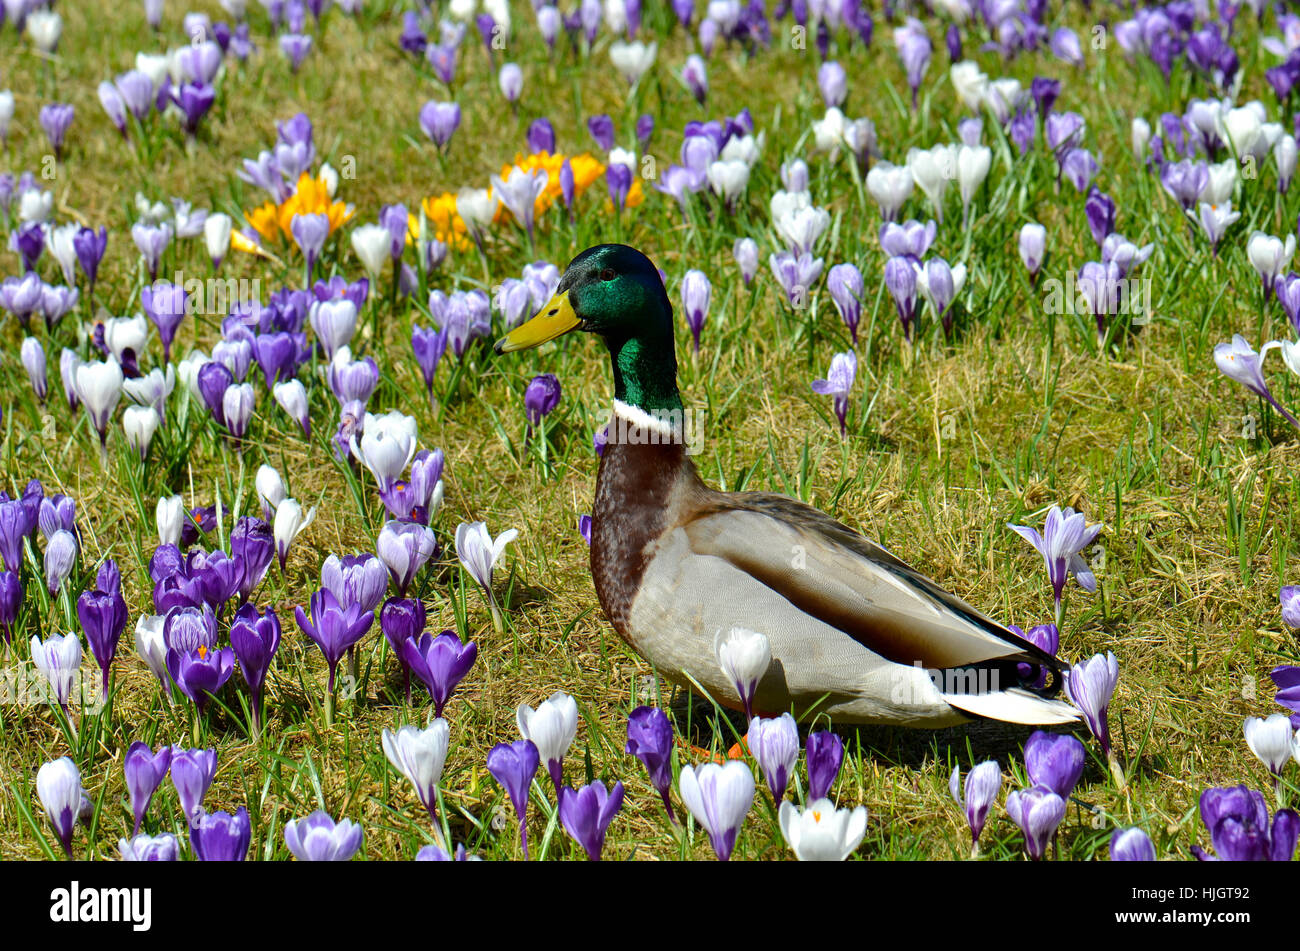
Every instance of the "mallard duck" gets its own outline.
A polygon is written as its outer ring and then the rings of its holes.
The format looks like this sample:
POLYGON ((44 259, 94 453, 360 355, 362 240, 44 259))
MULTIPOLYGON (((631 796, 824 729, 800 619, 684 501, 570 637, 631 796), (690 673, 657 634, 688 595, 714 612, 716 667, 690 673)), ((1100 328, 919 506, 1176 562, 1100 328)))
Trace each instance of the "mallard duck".
POLYGON ((689 689, 703 688, 716 702, 740 710, 742 700, 715 658, 715 642, 734 627, 765 633, 773 656, 754 697, 754 710, 770 714, 792 711, 798 719, 825 713, 836 722, 942 727, 984 717, 1023 724, 1057 724, 1077 720, 1075 708, 1050 698, 1060 683, 1060 664, 1053 657, 932 582, 874 542, 808 505, 777 494, 715 491, 703 483, 688 453, 686 418, 676 379, 673 309, 658 270, 646 256, 628 245, 606 244, 585 250, 568 265, 555 294, 536 316, 495 343, 497 354, 535 347, 576 329, 600 336, 610 353, 615 393, 607 444, 601 457, 592 517, 590 567, 599 603, 616 632, 666 679, 689 689))

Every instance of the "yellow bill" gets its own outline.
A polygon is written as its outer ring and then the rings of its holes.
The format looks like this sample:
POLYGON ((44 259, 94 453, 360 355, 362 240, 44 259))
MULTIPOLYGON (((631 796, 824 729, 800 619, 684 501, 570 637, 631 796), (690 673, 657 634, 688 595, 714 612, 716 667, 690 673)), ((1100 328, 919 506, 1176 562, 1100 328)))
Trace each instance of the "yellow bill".
POLYGON ((534 348, 578 328, 581 322, 570 303, 568 290, 552 297, 538 314, 497 341, 494 348, 498 354, 534 348))

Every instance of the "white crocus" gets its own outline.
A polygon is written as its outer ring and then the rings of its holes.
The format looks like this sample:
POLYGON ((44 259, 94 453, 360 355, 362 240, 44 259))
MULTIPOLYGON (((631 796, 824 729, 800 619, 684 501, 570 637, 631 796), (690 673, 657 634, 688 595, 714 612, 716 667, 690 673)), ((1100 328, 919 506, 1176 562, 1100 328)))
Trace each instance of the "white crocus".
POLYGON ((943 220, 942 209, 944 196, 949 183, 956 175, 955 147, 945 144, 938 144, 927 150, 909 149, 906 165, 915 183, 927 197, 939 222, 943 220))
POLYGON ((986 146, 974 147, 963 145, 957 150, 956 165, 958 185, 962 200, 964 217, 968 217, 970 204, 976 192, 988 176, 991 164, 992 150, 986 146))
POLYGON ((65 283, 70 286, 75 284, 77 257, 73 239, 82 230, 78 223, 71 223, 47 229, 47 248, 59 264, 65 283))
POLYGON ((782 801, 779 812, 780 827, 785 840, 800 861, 843 861, 859 846, 865 835, 868 815, 865 807, 837 809, 829 799, 821 798, 800 809, 788 801, 782 801))
POLYGON ((1247 244, 1247 257, 1267 288, 1271 290, 1278 276, 1285 272, 1294 254, 1296 246, 1296 238, 1294 234, 1288 234, 1285 241, 1257 230, 1251 234, 1247 244))
POLYGON ((208 216, 203 225, 203 232, 206 249, 209 257, 213 263, 214 267, 218 267, 225 257, 229 250, 233 225, 232 219, 224 213, 216 213, 208 216))
POLYGON ((168 675, 166 664, 167 648, 164 637, 164 625, 165 617, 161 615, 142 615, 138 620, 135 627, 135 640, 136 650, 167 693, 168 675))
POLYGON ((1277 713, 1265 718, 1247 717, 1244 722, 1244 734, 1246 742, 1251 751, 1275 777, 1279 777, 1291 756, 1293 740, 1293 733, 1288 715, 1277 713))
POLYGON ((137 451, 142 460, 146 457, 154 435, 161 423, 161 418, 157 410, 152 406, 131 405, 123 411, 122 423, 128 445, 137 451))
POLYGON ((264 515, 269 517, 288 496, 282 479, 277 470, 267 464, 262 464, 257 471, 255 478, 255 490, 263 509, 264 515))
POLYGON ((557 691, 534 710, 529 704, 520 704, 516 711, 516 720, 521 736, 535 744, 542 762, 546 767, 558 793, 563 786, 562 768, 563 760, 575 738, 578 724, 578 710, 575 698, 562 691, 557 691))
POLYGON ((708 832, 713 847, 720 859, 727 860, 732 853, 738 832, 752 805, 755 792, 755 783, 749 766, 740 760, 731 760, 724 764, 707 763, 697 767, 687 766, 682 768, 679 779, 679 792, 683 802, 699 824, 708 832))
POLYGON ((657 43, 645 44, 638 41, 630 43, 617 41, 610 45, 609 51, 610 59, 617 70, 627 81, 631 85, 635 85, 640 79, 654 64, 657 54, 657 43))
POLYGON ((846 122, 843 112, 837 107, 831 107, 827 111, 823 119, 813 122, 813 134, 817 152, 834 153, 843 144, 846 126, 846 122))
POLYGON ((437 718, 424 730, 409 725, 401 727, 396 733, 386 728, 382 732, 381 745, 388 760, 413 786, 419 799, 432 816, 436 808, 436 788, 444 769, 449 747, 449 726, 445 719, 437 718))
POLYGON ((738 159, 726 161, 715 161, 708 166, 706 175, 712 191, 729 204, 747 188, 750 176, 750 166, 744 161, 738 159))
POLYGON ((313 507, 304 514, 299 502, 291 498, 286 498, 277 507, 273 524, 273 534, 280 565, 283 572, 286 563, 289 549, 296 538, 315 518, 317 508, 313 507))
POLYGON ((1211 205, 1221 205, 1231 200, 1238 181, 1239 175, 1236 163, 1230 159, 1221 162, 1207 165, 1209 176, 1208 181, 1200 196, 1200 200, 1211 205))
POLYGON ((745 708, 747 719, 753 716, 752 705, 758 684, 770 665, 772 658, 769 639, 764 634, 740 627, 733 627, 724 634, 720 629, 715 636, 714 651, 718 665, 733 685, 745 708))
POLYGON ((894 220, 898 212, 913 190, 913 177, 907 166, 896 166, 886 162, 880 162, 870 169, 866 177, 866 187, 879 206, 886 220, 894 220))
POLYGON ((963 61, 951 65, 949 77, 958 96, 967 108, 977 112, 985 99, 989 84, 989 80, 974 61, 963 61))
POLYGON ((77 393, 95 429, 100 436, 101 446, 106 443, 108 422, 122 395, 124 378, 122 370, 116 360, 110 359, 103 362, 88 363, 77 367, 75 376, 77 393))
POLYGON ((62 31, 62 21, 59 14, 50 10, 39 9, 28 13, 26 20, 26 31, 40 51, 47 54, 55 53, 62 31))
POLYGON ((352 233, 351 239, 353 250, 367 272, 374 278, 382 274, 390 258, 392 239, 388 230, 379 224, 366 224, 355 229, 352 233))
POLYGON ((495 214, 499 202, 485 189, 463 188, 458 194, 456 200, 456 212, 465 223, 470 236, 477 242, 481 242, 482 237, 495 214))
POLYGON ((455 545, 458 558, 462 566, 483 589, 488 598, 495 626, 500 630, 502 621, 492 588, 492 579, 495 566, 504 553, 505 547, 519 535, 517 529, 507 529, 493 540, 484 522, 461 523, 457 526, 455 537, 455 545))
POLYGON ((160 545, 175 545, 179 546, 185 519, 185 509, 182 496, 178 494, 173 496, 160 497, 156 505, 155 516, 160 545))
POLYGON ((812 252, 830 224, 830 213, 824 209, 809 206, 788 212, 775 222, 776 230, 787 242, 795 253, 812 252))
POLYGON ((1132 119, 1130 126, 1130 143, 1134 154, 1140 158, 1144 156, 1152 136, 1152 130, 1149 122, 1144 118, 1139 116, 1132 119))

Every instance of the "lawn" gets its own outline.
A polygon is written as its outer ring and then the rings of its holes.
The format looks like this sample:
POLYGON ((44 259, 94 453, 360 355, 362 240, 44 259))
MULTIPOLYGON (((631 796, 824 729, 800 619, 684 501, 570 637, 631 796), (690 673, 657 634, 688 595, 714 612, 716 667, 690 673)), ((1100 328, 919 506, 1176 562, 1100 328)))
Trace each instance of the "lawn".
MULTIPOLYGON (((30 172, 53 197, 52 222, 108 228, 108 247, 94 287, 54 329, 31 324, 48 358, 49 396, 38 401, 18 353, 25 333, 10 313, 0 323, 3 488, 20 495, 29 479, 75 500, 81 554, 59 593, 49 595, 39 533, 21 568, 27 592, 6 657, 11 695, 0 709, 0 855, 21 860, 62 855, 34 789, 41 764, 70 755, 94 810, 73 841, 77 856, 114 859, 132 824, 122 766, 130 743, 215 747, 218 765, 205 808, 250 813, 252 858, 286 859, 285 822, 320 809, 363 826, 365 859, 409 859, 437 838, 424 808, 381 749, 381 730, 425 723, 433 710, 421 687, 405 702, 402 669, 375 622, 325 724, 326 661, 293 619, 316 590, 325 557, 372 551, 387 516, 369 471, 334 454, 339 408, 316 354, 296 372, 309 394, 311 437, 276 404, 255 361, 247 377, 257 398, 247 434, 237 447, 179 378, 145 462, 127 444, 118 407, 103 456, 89 416, 65 401, 57 367, 64 346, 94 361, 94 322, 137 314, 150 279, 130 232, 147 202, 184 200, 243 225, 267 193, 236 175, 299 112, 311 118, 316 157, 339 173, 336 198, 354 210, 326 241, 314 276, 365 274, 348 234, 400 201, 418 219, 422 200, 479 187, 529 152, 529 123, 549 119, 558 153, 610 162, 587 130, 588 116, 611 115, 618 145, 637 153, 633 206, 615 211, 603 176, 577 197, 572 217, 558 200, 539 217, 531 238, 502 210, 478 246, 453 230, 448 258, 400 295, 389 267, 373 281, 351 350, 374 358, 380 376, 366 408, 414 417, 420 446, 445 453, 444 498, 431 523, 441 549, 414 581, 432 633, 448 629, 477 644, 477 660, 445 710, 451 736, 438 812, 452 841, 487 859, 521 859, 515 810, 485 764, 490 748, 519 739, 515 708, 567 691, 581 714, 564 770, 567 783, 623 781, 627 796, 606 837, 606 859, 712 858, 707 834, 671 825, 641 763, 624 751, 629 712, 647 702, 672 713, 676 769, 728 753, 745 725, 669 687, 615 634, 597 604, 578 518, 591 511, 598 462, 592 436, 607 421, 613 384, 601 344, 578 333, 533 352, 493 356, 503 316, 458 359, 449 349, 427 394, 411 345, 412 325, 431 326, 429 291, 496 291, 534 260, 563 265, 594 243, 631 243, 660 266, 676 309, 680 391, 705 421, 698 470, 713 487, 787 493, 859 530, 994 618, 1026 629, 1053 620, 1052 594, 1041 559, 1008 525, 1041 525, 1051 505, 1072 506, 1106 527, 1084 555, 1098 579, 1095 595, 1068 584, 1059 654, 1073 662, 1113 650, 1121 668, 1109 719, 1126 786, 1081 724, 1088 759, 1049 856, 1104 860, 1115 828, 1141 826, 1162 858, 1185 859, 1210 840, 1197 811, 1203 789, 1244 783, 1269 793, 1270 775, 1243 742, 1243 719, 1277 712, 1270 669, 1300 662, 1277 593, 1296 578, 1297 433, 1271 406, 1215 369, 1214 346, 1241 332, 1253 346, 1295 336, 1277 299, 1264 300, 1246 245, 1252 231, 1293 235, 1300 198, 1280 191, 1274 158, 1243 166, 1233 205, 1241 214, 1215 252, 1131 143, 1130 120, 1186 111, 1190 100, 1223 95, 1181 56, 1167 82, 1150 58, 1120 48, 1114 7, 1050 9, 1047 27, 1072 26, 1084 44, 1077 68, 1041 49, 1002 58, 979 19, 962 27, 966 55, 991 77, 1061 79, 1055 111, 1081 114, 1099 188, 1114 200, 1116 230, 1152 252, 1130 275, 1146 295, 1148 313, 1113 317, 1100 347, 1094 319, 1051 291, 1099 255, 1080 191, 1061 175, 1040 128, 1024 156, 987 108, 982 111, 992 170, 974 193, 966 226, 954 182, 930 254, 967 267, 948 334, 926 305, 908 343, 885 282, 880 210, 847 148, 819 152, 812 126, 825 115, 816 44, 774 20, 770 47, 718 40, 703 106, 678 75, 699 41, 679 27, 669 5, 645 3, 640 37, 659 41, 655 65, 632 87, 610 63, 611 29, 572 48, 564 31, 549 52, 528 3, 512 2, 513 29, 490 53, 471 20, 450 88, 424 58, 401 48, 404 2, 305 18, 314 44, 295 73, 261 5, 248 4, 254 50, 243 63, 228 53, 214 82, 215 101, 192 137, 156 111, 121 136, 100 104, 96 86, 135 67, 136 55, 184 46, 186 11, 231 20, 217 3, 168 4, 157 32, 135 2, 109 16, 94 4, 59 3, 63 35, 49 56, 7 22, 0 30, 0 83, 16 101, 0 172, 30 172), (279 615, 284 639, 266 680, 266 722, 254 736, 241 674, 232 677, 202 717, 179 691, 164 692, 133 646, 137 618, 151 614, 157 499, 179 493, 187 507, 218 505, 223 516, 200 545, 225 549, 236 517, 261 512, 253 479, 263 463, 278 469, 291 496, 316 515, 250 599, 279 615), (80 629, 75 605, 106 557, 117 560, 128 617, 103 710, 60 709, 33 696, 29 640, 80 629), (678 159, 687 121, 733 117, 748 108, 759 153, 731 209, 704 188, 681 205, 654 187, 678 159), (812 202, 831 216, 815 252, 826 268, 805 299, 792 306, 767 262, 786 247, 768 209, 786 161, 806 159, 812 202), (456 559, 455 526, 474 521, 519 533, 495 571, 500 630, 482 591, 456 559), (842 261, 858 266, 866 282, 856 347, 831 300, 824 272, 842 261), (858 355, 844 438, 828 398, 811 390, 838 352, 858 355), (707 274, 713 292, 697 353, 683 315, 681 281, 690 268, 707 274), (523 390, 540 373, 555 374, 563 389, 559 405, 528 438, 523 390), (455 99, 462 121, 443 150, 420 130, 420 106, 455 99), (1028 221, 1046 226, 1047 259, 1035 281, 1019 258, 1018 233, 1028 221), (36 115, 52 101, 76 108, 57 161, 36 115), (747 284, 733 258, 733 243, 748 236, 760 247, 759 273, 747 284), (513 109, 498 86, 505 61, 522 67, 523 91, 513 109), (642 113, 656 122, 647 148, 635 141, 642 113)), ((847 749, 833 799, 869 811, 859 859, 955 859, 970 853, 965 817, 947 791, 950 772, 996 758, 1006 791, 1026 784, 1022 749, 1031 729, 986 722, 932 732, 835 726, 847 749)), ((872 119, 881 160, 904 164, 910 149, 957 141, 964 107, 949 77, 945 13, 923 18, 935 50, 914 105, 886 15, 875 6, 871 47, 836 30, 829 55, 847 70, 846 116, 872 119)), ((231 248, 219 272, 260 297, 305 284, 303 255, 282 237, 262 256, 231 248)), ((1236 24, 1241 103, 1255 99, 1290 129, 1263 72, 1281 61, 1259 45, 1283 29, 1244 10, 1236 24)), ((584 857, 560 823, 544 769, 535 781, 528 823, 532 859, 584 857)), ((745 860, 789 858, 774 802, 757 771, 758 791, 734 855, 745 860)), ((162 257, 159 278, 206 281, 213 273, 202 236, 176 239, 162 257)), ((998 799, 980 844, 983 858, 1021 859, 1024 839, 998 799)), ((223 307, 182 321, 172 362, 221 340, 223 307)), ((144 830, 188 835, 170 780, 155 795, 144 830)), ((1300 388, 1273 353, 1264 366, 1279 403, 1294 408, 1300 388)), ((139 368, 163 367, 162 346, 152 326, 139 368)), ((35 267, 47 284, 67 283, 48 249, 35 267)), ((4 242, 0 277, 23 274, 22 258, 4 242)), ((899 219, 933 217, 918 188, 899 219)), ((6 237, 21 229, 17 202, 0 221, 6 237)), ((88 648, 80 671, 92 686, 99 678, 88 648)), ((1294 766, 1279 795, 1295 797, 1294 766)), ((415 242, 401 260, 417 269, 415 242)))

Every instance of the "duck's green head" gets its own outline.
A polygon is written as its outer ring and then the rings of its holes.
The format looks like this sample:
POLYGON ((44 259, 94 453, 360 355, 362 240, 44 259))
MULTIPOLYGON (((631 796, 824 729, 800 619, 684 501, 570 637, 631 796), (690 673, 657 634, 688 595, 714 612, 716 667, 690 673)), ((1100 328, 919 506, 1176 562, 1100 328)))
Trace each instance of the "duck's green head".
POLYGON ((673 329, 673 310, 657 268, 643 253, 627 245, 609 244, 589 248, 570 261, 554 295, 536 316, 496 342, 495 350, 498 354, 535 347, 576 329, 601 336, 610 352, 617 399, 646 410, 681 408, 681 403, 676 386, 676 365, 673 329))

